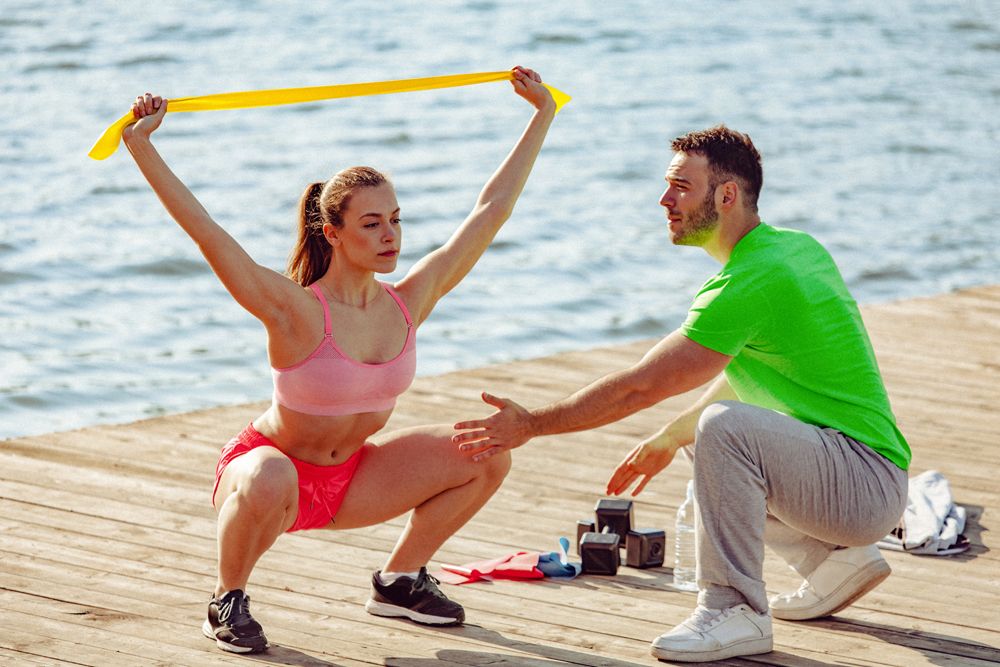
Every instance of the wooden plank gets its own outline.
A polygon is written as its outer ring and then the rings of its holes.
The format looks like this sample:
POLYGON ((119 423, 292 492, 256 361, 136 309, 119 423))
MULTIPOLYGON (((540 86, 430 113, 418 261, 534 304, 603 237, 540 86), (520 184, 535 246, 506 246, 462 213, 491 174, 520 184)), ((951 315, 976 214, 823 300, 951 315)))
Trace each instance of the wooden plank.
MULTIPOLYGON (((0 636, 0 663, 6 667, 33 667, 40 665, 53 666, 53 661, 51 657, 34 653, 30 647, 33 643, 27 637, 15 630, 12 637, 8 638, 8 642, 18 641, 26 647, 22 651, 3 647, 4 639, 0 636)), ((64 665, 82 665, 87 663, 71 662, 65 661, 64 665)))
MULTIPOLYGON (((5 628, 3 643, 11 641, 38 655, 42 654, 70 664, 117 665, 158 665, 166 661, 176 664, 227 664, 213 652, 192 650, 170 645, 169 641, 139 639, 131 632, 115 632, 62 619, 52 618, 49 614, 63 606, 57 600, 46 605, 47 613, 38 614, 7 608, 0 608, 0 626, 5 628), (14 628, 8 636, 7 628, 14 628), (32 628, 28 632, 20 628, 32 628), (155 659, 147 656, 156 655, 155 659)), ((30 604, 21 599, 17 608, 30 608, 30 604)))

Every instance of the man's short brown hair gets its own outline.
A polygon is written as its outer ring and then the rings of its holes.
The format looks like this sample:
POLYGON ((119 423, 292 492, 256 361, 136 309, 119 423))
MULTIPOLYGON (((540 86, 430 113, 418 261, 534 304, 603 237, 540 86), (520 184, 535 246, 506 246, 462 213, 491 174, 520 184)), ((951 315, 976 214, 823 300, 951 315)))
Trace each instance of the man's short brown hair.
POLYGON ((730 180, 736 181, 743 193, 745 205, 756 212, 758 198, 763 182, 761 157, 748 135, 730 129, 722 124, 705 130, 691 132, 673 140, 671 146, 674 151, 705 156, 708 161, 711 173, 710 184, 711 188, 730 180))

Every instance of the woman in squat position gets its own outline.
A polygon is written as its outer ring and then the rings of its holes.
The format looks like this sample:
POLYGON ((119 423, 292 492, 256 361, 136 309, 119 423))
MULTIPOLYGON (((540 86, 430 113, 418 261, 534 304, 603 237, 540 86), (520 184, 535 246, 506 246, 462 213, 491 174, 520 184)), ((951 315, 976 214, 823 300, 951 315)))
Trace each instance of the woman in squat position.
POLYGON ((256 264, 227 232, 216 224, 184 184, 173 174, 149 141, 166 113, 167 101, 148 94, 137 98, 132 111, 139 120, 123 133, 129 152, 169 213, 199 246, 209 264, 234 299, 263 323, 268 335, 268 354, 275 384, 272 405, 223 448, 217 467, 213 503, 218 513, 218 579, 202 630, 224 650, 241 653, 261 652, 269 646, 261 627, 250 615, 245 588, 254 564, 282 532, 320 528, 347 529, 379 523, 414 510, 382 569, 373 573, 368 613, 404 617, 427 625, 463 623, 465 610, 442 593, 424 568, 437 549, 481 508, 502 483, 511 463, 508 455, 492 457, 487 464, 475 463, 451 443, 451 425, 431 426, 381 433, 397 399, 415 377, 415 332, 441 298, 466 276, 510 215, 534 163, 555 112, 555 103, 535 71, 514 67, 512 86, 535 110, 521 138, 484 187, 472 212, 444 245, 425 256, 395 286, 377 281, 374 274, 395 271, 401 244, 400 210, 392 184, 375 169, 354 166, 307 188, 301 200, 299 239, 290 257, 287 276, 256 264))

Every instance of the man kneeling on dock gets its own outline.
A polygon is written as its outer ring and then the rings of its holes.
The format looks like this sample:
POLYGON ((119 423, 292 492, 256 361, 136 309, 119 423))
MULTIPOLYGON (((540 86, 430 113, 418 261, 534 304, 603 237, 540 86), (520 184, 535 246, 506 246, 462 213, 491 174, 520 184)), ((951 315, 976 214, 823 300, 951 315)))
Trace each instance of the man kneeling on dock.
POLYGON ((483 400, 499 409, 488 418, 459 423, 453 441, 483 460, 522 445, 533 437, 589 429, 610 423, 715 380, 696 403, 628 454, 608 481, 608 492, 618 495, 634 485, 634 495, 670 463, 680 448, 693 462, 697 511, 698 605, 689 618, 652 642, 651 653, 660 659, 696 662, 769 652, 772 648, 772 619, 805 620, 837 613, 879 584, 891 571, 873 544, 891 530, 904 511, 910 450, 896 424, 862 317, 829 253, 807 233, 768 226, 759 219, 757 202, 763 179, 760 156, 749 137, 722 126, 676 138, 660 204, 665 208, 672 243, 701 247, 724 266, 701 287, 682 326, 659 342, 634 366, 609 374, 556 403, 529 410, 512 401, 483 393, 483 400), (805 579, 798 591, 767 599, 762 572, 765 542, 805 579))

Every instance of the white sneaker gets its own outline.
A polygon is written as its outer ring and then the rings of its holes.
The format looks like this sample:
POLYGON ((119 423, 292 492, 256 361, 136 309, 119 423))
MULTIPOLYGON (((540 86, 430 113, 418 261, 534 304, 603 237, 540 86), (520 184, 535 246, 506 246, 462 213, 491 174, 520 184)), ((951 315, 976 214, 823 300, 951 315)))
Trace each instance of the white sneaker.
POLYGON ((770 601, 771 611, 774 617, 786 620, 807 620, 834 614, 845 608, 870 591, 890 575, 891 569, 874 544, 869 546, 845 548, 832 551, 795 593, 776 595, 770 601))
POLYGON ((708 609, 700 604, 687 620, 653 641, 651 645, 651 654, 658 659, 685 662, 697 662, 719 660, 738 656, 753 655, 770 652, 773 646, 772 622, 769 614, 758 614, 745 603, 725 609, 708 609))

